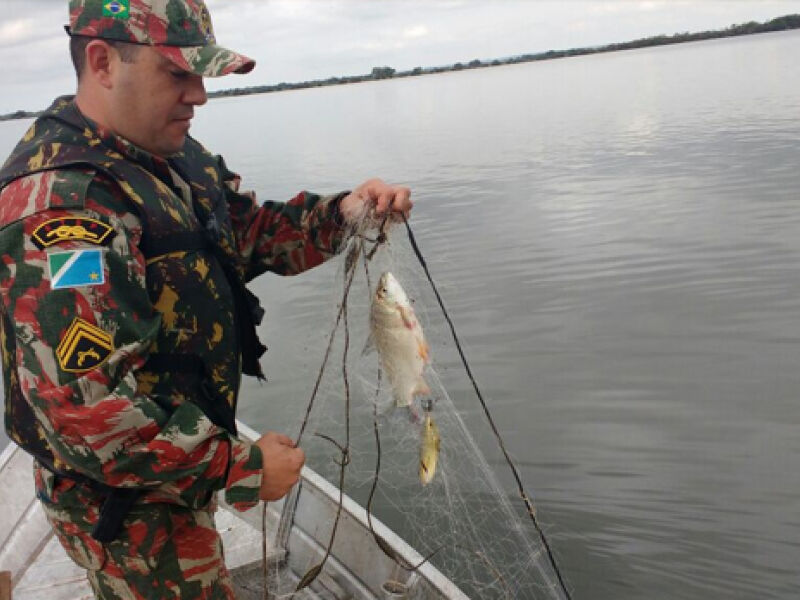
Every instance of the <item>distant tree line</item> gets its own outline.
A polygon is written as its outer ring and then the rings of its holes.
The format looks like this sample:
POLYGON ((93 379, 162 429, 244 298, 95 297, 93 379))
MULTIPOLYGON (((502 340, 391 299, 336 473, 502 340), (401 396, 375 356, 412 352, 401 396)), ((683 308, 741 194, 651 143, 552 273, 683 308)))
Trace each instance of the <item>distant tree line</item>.
MULTIPOLYGON (((209 97, 228 97, 354 83, 386 79, 417 76, 438 73, 562 58, 584 55, 713 39, 795 29, 800 29, 800 14, 792 14, 773 19, 764 23, 752 22, 732 25, 725 29, 691 33, 687 32, 643 38, 627 42, 565 50, 549 50, 545 52, 520 55, 484 61, 475 59, 465 64, 460 62, 450 65, 431 67, 418 67, 405 71, 398 71, 388 66, 375 66, 369 74, 335 77, 325 79, 290 83, 283 82, 276 84, 229 89, 209 93, 209 97)), ((0 116, 0 121, 15 119, 37 117, 41 112, 18 111, 0 116)))
POLYGON ((458 62, 454 64, 434 67, 418 67, 405 71, 398 71, 388 66, 374 67, 370 74, 336 77, 332 77, 328 79, 231 89, 209 93, 209 97, 224 97, 335 85, 394 78, 398 78, 520 63, 648 47, 704 40, 794 29, 800 29, 800 14, 792 14, 773 19, 764 23, 752 22, 732 25, 725 29, 690 33, 677 33, 670 36, 662 35, 625 42, 593 47, 578 48, 558 51, 554 50, 538 53, 521 55, 484 61, 476 58, 467 63, 458 62))

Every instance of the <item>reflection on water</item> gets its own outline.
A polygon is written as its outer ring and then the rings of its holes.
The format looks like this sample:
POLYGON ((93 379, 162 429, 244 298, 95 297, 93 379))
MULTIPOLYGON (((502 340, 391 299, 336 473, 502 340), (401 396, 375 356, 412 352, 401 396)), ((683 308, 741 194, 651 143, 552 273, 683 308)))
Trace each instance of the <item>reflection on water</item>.
MULTIPOLYGON (((794 59, 800 51, 800 33, 787 32, 410 79, 215 101, 199 113, 194 133, 240 172, 262 198, 288 198, 302 188, 333 192, 374 175, 411 184, 417 203, 412 224, 466 345, 469 357, 556 548, 575 597, 596 599, 685 598, 791 598, 798 587, 796 558, 800 549, 800 444, 795 393, 800 387, 800 224, 797 143, 800 138, 800 92, 794 59)), ((289 280, 262 277, 254 288, 269 303, 265 333, 271 349, 264 362, 270 384, 248 387, 241 414, 254 427, 295 430, 321 356, 335 301, 332 267, 289 280)), ((437 370, 503 480, 507 475, 452 353, 437 355, 437 370)), ((400 234, 395 248, 426 320, 440 319, 400 234)), ((11 122, 0 127, 3 152, 25 127, 11 122)))

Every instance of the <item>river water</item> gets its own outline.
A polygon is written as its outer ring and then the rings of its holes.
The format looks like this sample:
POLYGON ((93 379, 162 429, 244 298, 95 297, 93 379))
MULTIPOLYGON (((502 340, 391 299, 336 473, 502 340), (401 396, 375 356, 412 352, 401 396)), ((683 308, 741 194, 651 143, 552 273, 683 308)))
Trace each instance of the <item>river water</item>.
MULTIPOLYGON (((416 203, 412 225, 466 347, 468 357, 539 512, 576 599, 795 599, 800 589, 800 409, 800 171, 797 152, 800 139, 800 32, 785 32, 381 82, 212 101, 196 118, 193 134, 221 154, 262 199, 287 199, 301 189, 335 192, 375 175, 412 186, 416 203)), ((247 385, 240 415, 253 427, 296 431, 332 323, 334 266, 294 278, 262 277, 253 287, 267 303, 267 386, 247 385)), ((511 496, 515 489, 476 405, 464 403, 465 419, 511 496)), ((455 357, 444 355, 435 365, 453 397, 469 397, 455 357)), ((0 124, 0 152, 8 151, 28 123, 0 124)), ((439 318, 431 304, 425 318, 439 318)))

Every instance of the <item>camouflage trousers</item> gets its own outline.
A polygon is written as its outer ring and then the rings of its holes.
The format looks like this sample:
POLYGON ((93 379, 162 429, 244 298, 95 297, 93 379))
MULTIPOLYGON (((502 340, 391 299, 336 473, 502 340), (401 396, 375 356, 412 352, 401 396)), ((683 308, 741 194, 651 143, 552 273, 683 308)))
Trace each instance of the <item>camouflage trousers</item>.
POLYGON ((90 497, 91 492, 71 482, 64 482, 72 489, 54 495, 63 502, 54 503, 46 494, 39 494, 47 517, 57 537, 71 559, 85 569, 96 598, 100 600, 166 600, 179 598, 197 600, 233 600, 235 596, 224 562, 221 540, 214 523, 213 508, 195 510, 171 504, 136 504, 127 516, 120 534, 113 542, 101 544, 89 535, 99 516, 100 499, 90 497))

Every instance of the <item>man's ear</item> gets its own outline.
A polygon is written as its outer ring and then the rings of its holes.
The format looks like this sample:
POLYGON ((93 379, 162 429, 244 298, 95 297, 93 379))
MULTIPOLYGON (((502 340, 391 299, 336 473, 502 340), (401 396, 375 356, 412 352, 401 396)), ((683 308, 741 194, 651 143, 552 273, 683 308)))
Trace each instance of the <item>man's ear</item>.
POLYGON ((115 67, 114 62, 118 58, 110 45, 103 40, 99 39, 95 39, 88 43, 85 50, 86 55, 85 74, 92 78, 103 87, 109 89, 112 84, 111 74, 115 67))

